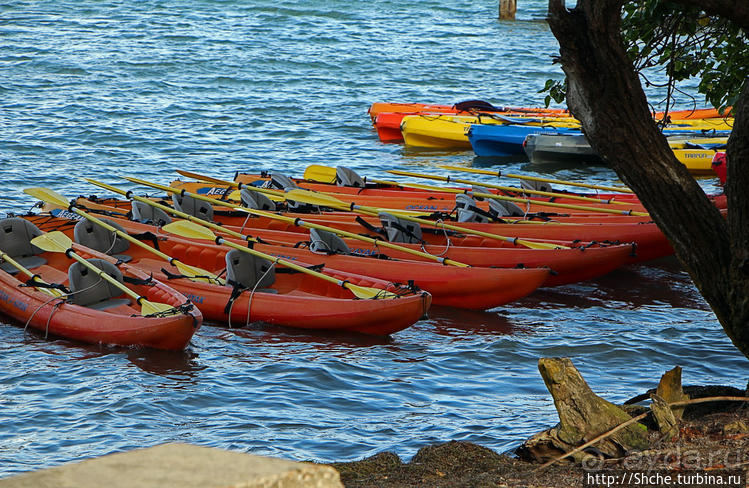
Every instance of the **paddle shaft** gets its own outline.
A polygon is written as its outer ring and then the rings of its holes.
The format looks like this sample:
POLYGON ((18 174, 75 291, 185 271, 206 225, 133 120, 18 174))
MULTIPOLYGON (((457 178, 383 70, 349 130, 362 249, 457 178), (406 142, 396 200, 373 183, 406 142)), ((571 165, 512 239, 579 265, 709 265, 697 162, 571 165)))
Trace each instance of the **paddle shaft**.
MULTIPOLYGON (((391 294, 385 290, 369 287, 364 287, 352 284, 344 280, 340 280, 316 271, 307 268, 288 261, 226 240, 220 236, 216 236, 214 241, 218 244, 222 244, 254 255, 281 265, 319 278, 338 285, 351 291, 356 295, 360 296, 362 290, 371 290, 391 294)), ((184 191, 178 191, 166 186, 148 182, 143 180, 128 177, 127 180, 153 187, 169 192, 190 196, 194 198, 203 199, 209 202, 214 202, 215 200, 210 198, 184 191)), ((192 219, 201 222, 201 219, 192 219)), ((174 209, 170 210, 176 214, 174 209)), ((219 230, 225 231, 224 228, 219 230)))
POLYGON ((634 192, 627 188, 588 184, 575 182, 564 180, 553 179, 505 173, 498 171, 483 170, 481 169, 447 165, 440 165, 440 168, 458 171, 496 176, 499 178, 503 176, 508 178, 544 182, 601 190, 632 194, 634 192))
POLYGON ((296 226, 311 229, 316 229, 331 232, 340 236, 351 238, 375 245, 389 248, 414 255, 430 259, 443 264, 464 267, 470 267, 467 264, 455 261, 448 258, 444 258, 388 242, 368 237, 322 225, 304 221, 302 219, 287 217, 263 211, 253 209, 237 208, 252 214, 290 223, 296 226))
MULTIPOLYGON (((353 233, 322 225, 306 222, 302 220, 282 216, 268 212, 236 206, 228 202, 217 200, 188 192, 184 192, 186 195, 220 205, 251 214, 287 222, 303 228, 314 228, 331 232, 338 235, 355 239, 373 244, 398 250, 407 253, 436 261, 443 264, 469 268, 467 264, 412 249, 376 239, 370 238, 353 233)), ((253 242, 258 242, 238 232, 236 232, 201 219, 193 218, 188 215, 165 206, 162 207, 176 215, 201 224, 230 235, 253 242)), ((222 180, 211 178, 211 182, 222 184, 222 180)), ((147 203, 161 206, 153 202, 147 201, 147 203)), ((123 190, 115 189, 124 194, 123 190)), ((177 192, 173 188, 171 192, 177 192)))
MULTIPOLYGON (((453 230, 467 234, 471 234, 521 245, 532 248, 554 249, 563 247, 546 243, 542 243, 532 242, 511 237, 497 235, 476 230, 452 225, 444 223, 439 223, 400 214, 397 215, 401 218, 424 225, 453 230)), ((347 204, 338 200, 331 196, 323 193, 326 198, 322 205, 346 211, 352 211, 356 210, 369 215, 378 215, 381 209, 370 207, 366 207, 353 204, 347 204), (334 203, 326 199, 335 199, 334 203)), ((182 190, 176 190, 170 187, 131 177, 124 177, 129 181, 158 189, 172 193, 177 193, 213 203, 217 203, 221 201, 182 190)), ((247 189, 264 193, 283 196, 284 192, 278 191, 246 186, 247 189)))
MULTIPOLYGON (((43 284, 48 284, 40 278, 39 275, 35 274, 26 268, 16 261, 3 251, 0 251, 0 258, 6 261, 15 267, 21 272, 25 274, 31 278, 32 282, 43 284)), ((42 288, 44 287, 37 288, 35 287, 38 291, 43 292, 51 296, 55 297, 59 297, 64 294, 58 290, 54 290, 49 288, 42 288)))
MULTIPOLYGON (((481 193, 476 195, 488 198, 524 203, 529 203, 541 206, 579 210, 583 211, 621 215, 649 216, 649 213, 630 210, 619 210, 596 207, 592 207, 535 200, 481 193)), ((519 191, 553 197, 561 197, 568 198, 566 195, 534 190, 521 190, 470 180, 433 175, 422 174, 395 170, 388 170, 389 173, 404 176, 408 176, 463 184, 478 185, 502 190, 519 191)), ((628 205, 626 203, 603 200, 589 199, 596 202, 608 204, 613 203, 628 205)))

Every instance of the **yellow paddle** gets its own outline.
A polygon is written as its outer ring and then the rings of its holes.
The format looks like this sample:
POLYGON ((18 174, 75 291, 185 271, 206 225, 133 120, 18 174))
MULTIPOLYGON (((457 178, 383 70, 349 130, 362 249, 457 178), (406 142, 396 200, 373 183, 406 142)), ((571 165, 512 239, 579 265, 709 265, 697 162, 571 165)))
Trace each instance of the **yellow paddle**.
MULTIPOLYGON (((286 222, 304 228, 313 228, 330 232, 340 236, 358 240, 379 246, 385 247, 433 260, 442 264, 464 267, 469 267, 469 265, 447 258, 431 255, 431 254, 377 239, 371 238, 331 227, 304 221, 300 219, 288 217, 265 211, 236 206, 227 202, 209 198, 185 191, 186 195, 209 202, 213 204, 230 208, 234 210, 286 222)), ((226 229, 216 225, 217 230, 246 240, 245 235, 226 229)), ((221 184, 227 183, 239 184, 234 182, 225 182, 216 178, 206 177, 206 181, 211 180, 211 182, 221 184)), ((204 178, 200 175, 195 173, 188 175, 182 175, 198 179, 204 178)), ((209 223, 200 219, 192 218, 187 220, 198 221, 202 226, 209 223)), ((125 192, 115 189, 118 193, 125 194, 125 192)), ((87 181, 97 184, 91 180, 87 181)))
POLYGON ((496 176, 501 177, 503 176, 508 178, 544 182, 595 189, 609 191, 631 194, 635 192, 627 188, 588 184, 562 180, 505 173, 498 171, 493 171, 467 167, 446 165, 439 165, 440 168, 451 170, 496 176))
MULTIPOLYGON (((388 210, 388 212, 393 214, 402 219, 420 224, 457 231, 466 234, 480 236, 521 245, 533 249, 561 249, 566 247, 560 245, 540 242, 535 242, 521 239, 517 237, 508 237, 445 223, 443 222, 436 222, 412 216, 397 210, 388 210)), ((344 202, 328 194, 296 189, 286 193, 287 198, 291 200, 348 211, 355 211, 369 215, 376 216, 385 209, 357 205, 344 202)))
MULTIPOLYGON (((189 196, 231 209, 282 221, 305 228, 313 228, 328 231, 344 237, 352 238, 379 246, 390 248, 436 261, 443 264, 461 267, 469 267, 469 265, 447 258, 431 255, 431 254, 377 239, 370 238, 346 231, 289 217, 282 216, 274 213, 242 207, 238 207, 228 202, 215 200, 211 198, 185 191, 184 194, 189 196)), ((186 219, 217 230, 226 234, 253 242, 257 241, 245 235, 175 210, 147 200, 146 203, 165 210, 186 219)), ((128 193, 113 187, 87 179, 91 183, 111 190, 121 194, 128 193)), ((182 193, 174 189, 170 189, 175 193, 182 193)), ((190 177, 200 176, 194 174, 190 177)))
MULTIPOLYGON (((21 272, 29 277, 33 283, 37 283, 41 285, 46 285, 47 283, 41 279, 39 275, 35 274, 16 261, 6 253, 0 250, 0 259, 9 263, 21 272)), ((61 297, 65 295, 60 290, 42 287, 37 288, 37 290, 54 297, 61 297)))
POLYGON ((119 289, 132 298, 141 306, 141 315, 146 316, 157 314, 162 314, 166 312, 178 313, 179 311, 172 306, 163 303, 155 302, 150 302, 105 272, 74 252, 72 248, 72 240, 60 231, 55 231, 38 236, 31 240, 32 244, 46 251, 51 252, 65 253, 69 257, 77 261, 103 279, 119 289))
MULTIPOLYGON (((596 207, 592 207, 542 201, 496 195, 484 194, 477 194, 480 196, 488 195, 487 198, 491 198, 522 203, 529 203, 541 206, 579 210, 587 212, 602 213, 620 215, 649 216, 649 213, 630 210, 619 210, 596 207)), ((386 170, 390 173, 403 176, 407 176, 451 182, 452 181, 463 184, 474 184, 504 190, 518 191, 517 189, 470 180, 466 180, 435 175, 431 175, 395 170, 386 170)), ((563 195, 553 193, 523 189, 522 191, 529 193, 542 194, 547 196, 558 197, 563 195)), ((609 203, 614 203, 609 201, 602 200, 598 202, 609 203)))
POLYGON ((152 253, 165 260, 175 267, 185 276, 194 281, 213 283, 224 285, 225 281, 209 271, 196 267, 188 265, 134 238, 128 234, 85 212, 70 205, 63 196, 52 190, 45 188, 27 188, 24 192, 44 202, 61 206, 67 206, 69 210, 110 231, 115 233, 122 238, 152 253))
POLYGON ((355 285, 347 281, 338 279, 293 263, 226 240, 214 233, 208 228, 186 220, 179 220, 166 225, 161 230, 188 238, 195 239, 211 240, 218 244, 222 244, 276 263, 294 270, 314 276, 320 279, 334 283, 351 291, 356 297, 366 299, 393 299, 398 298, 397 294, 378 288, 355 285))
MULTIPOLYGON (((361 206, 344 202, 328 194, 296 189, 286 193, 276 190, 265 189, 236 183, 242 188, 278 196, 283 196, 287 199, 347 211, 355 211, 370 215, 376 215, 385 210, 407 220, 425 225, 452 230, 467 234, 485 237, 521 245, 533 249, 561 249, 565 246, 547 243, 527 241, 516 237, 508 237, 444 223, 439 223, 414 217, 406 212, 395 210, 361 206)), ((166 186, 131 177, 123 177, 129 181, 173 193, 181 193, 216 204, 216 200, 210 198, 184 191, 179 191, 166 186)))

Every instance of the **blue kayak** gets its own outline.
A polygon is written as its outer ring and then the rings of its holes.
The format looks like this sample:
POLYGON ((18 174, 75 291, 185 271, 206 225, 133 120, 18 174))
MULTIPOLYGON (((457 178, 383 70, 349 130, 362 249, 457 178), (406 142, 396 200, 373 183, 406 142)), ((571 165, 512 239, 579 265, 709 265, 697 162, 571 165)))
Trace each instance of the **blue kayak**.
POLYGON ((582 134, 579 129, 525 125, 502 125, 472 124, 468 132, 468 138, 476 155, 482 157, 494 156, 492 157, 523 155, 523 143, 526 137, 530 134, 582 134))

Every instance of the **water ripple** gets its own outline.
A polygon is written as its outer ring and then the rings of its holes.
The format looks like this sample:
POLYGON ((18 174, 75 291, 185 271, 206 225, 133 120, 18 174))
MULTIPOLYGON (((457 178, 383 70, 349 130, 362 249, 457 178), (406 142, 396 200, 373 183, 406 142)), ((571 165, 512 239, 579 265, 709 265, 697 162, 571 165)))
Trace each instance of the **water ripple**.
MULTIPOLYGON (((652 386, 665 369, 682 365, 685 383, 734 383, 746 370, 746 361, 733 347, 677 262, 668 261, 652 266, 631 266, 593 282, 542 290, 514 304, 481 313, 434 308, 428 318, 389 338, 293 331, 260 323, 238 330, 206 325, 183 353, 87 346, 26 331, 8 318, 0 323, 0 476, 172 440, 296 459, 347 460, 391 449, 406 459, 426 444, 459 438, 502 451, 554 421, 555 410, 536 368, 539 356, 570 356, 596 391, 617 402, 652 386)), ((78 177, 91 176, 123 189, 132 188, 118 176, 133 175, 168 183, 176 167, 226 178, 235 172, 274 169, 299 176, 309 164, 346 165, 366 175, 382 177, 387 168, 430 170, 441 164, 498 166, 464 151, 411 151, 378 142, 365 112, 372 101, 393 100, 451 103, 479 97, 500 105, 541 105, 543 81, 562 74, 549 60, 558 50, 543 20, 547 3, 537 0, 522 3, 518 22, 496 22, 496 2, 479 5, 468 1, 378 2, 256 2, 251 6, 213 0, 149 3, 45 1, 10 1, 1 6, 0 159, 3 212, 24 211, 36 203, 19 190, 27 186, 47 186, 70 196, 98 192, 78 177)), ((604 167, 546 169, 555 177, 611 183, 617 178, 604 167)), ((509 162, 506 171, 529 169, 521 162, 509 162)))

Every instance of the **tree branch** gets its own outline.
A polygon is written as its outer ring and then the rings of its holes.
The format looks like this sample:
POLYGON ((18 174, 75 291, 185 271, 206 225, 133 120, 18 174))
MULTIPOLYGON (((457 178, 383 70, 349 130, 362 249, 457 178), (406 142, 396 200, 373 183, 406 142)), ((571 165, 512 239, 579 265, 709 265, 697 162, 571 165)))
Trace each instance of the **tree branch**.
POLYGON ((683 5, 698 7, 710 15, 718 15, 729 19, 744 29, 749 29, 749 2, 741 0, 669 0, 683 5))

